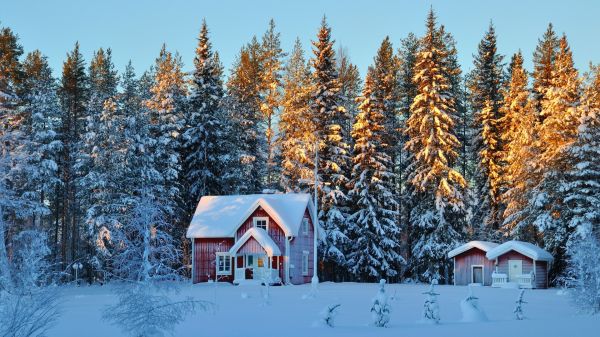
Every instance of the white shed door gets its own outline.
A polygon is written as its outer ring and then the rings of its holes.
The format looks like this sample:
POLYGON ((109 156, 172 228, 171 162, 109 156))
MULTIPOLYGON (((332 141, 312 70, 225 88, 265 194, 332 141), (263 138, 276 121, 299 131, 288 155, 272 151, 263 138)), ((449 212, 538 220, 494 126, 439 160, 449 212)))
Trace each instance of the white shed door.
POLYGON ((508 269, 509 282, 518 282, 518 278, 521 274, 522 276, 522 260, 509 260, 508 263, 509 271, 508 269))

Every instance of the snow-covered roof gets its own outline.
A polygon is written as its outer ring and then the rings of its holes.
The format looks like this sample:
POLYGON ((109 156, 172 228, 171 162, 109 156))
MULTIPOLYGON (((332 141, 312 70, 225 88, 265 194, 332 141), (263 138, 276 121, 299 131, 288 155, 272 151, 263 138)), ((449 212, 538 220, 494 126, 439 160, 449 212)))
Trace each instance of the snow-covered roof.
POLYGON ((253 227, 246 231, 238 241, 233 245, 229 251, 230 255, 235 255, 240 248, 251 238, 254 238, 264 249, 268 256, 281 256, 281 251, 277 245, 268 234, 264 229, 260 228, 253 227))
POLYGON ((499 245, 500 244, 492 242, 486 241, 471 241, 464 244, 452 250, 448 253, 448 258, 452 258, 469 250, 473 248, 477 248, 485 252, 487 252, 499 245))
POLYGON ((531 243, 513 240, 514 241, 508 241, 487 252, 486 257, 491 260, 496 258, 508 252, 513 250, 535 260, 542 261, 553 261, 553 257, 550 253, 539 247, 531 243))
POLYGON ((309 207, 309 212, 312 218, 312 204, 310 194, 292 193, 285 194, 264 194, 217 196, 206 196, 201 198, 187 231, 187 238, 234 237, 236 231, 243 222, 260 206, 281 226, 286 236, 297 236, 306 208, 309 207))

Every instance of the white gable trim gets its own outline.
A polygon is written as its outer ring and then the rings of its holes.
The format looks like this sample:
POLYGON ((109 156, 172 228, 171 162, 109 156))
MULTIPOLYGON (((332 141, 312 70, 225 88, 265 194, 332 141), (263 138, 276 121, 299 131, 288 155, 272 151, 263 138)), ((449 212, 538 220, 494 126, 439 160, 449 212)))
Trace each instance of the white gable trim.
POLYGON ((276 243, 272 239, 264 229, 253 227, 248 230, 231 248, 228 254, 235 255, 240 248, 251 238, 254 238, 261 246, 265 251, 269 257, 282 255, 280 250, 276 243))
POLYGON ((508 241, 489 251, 485 256, 490 260, 496 259, 501 256, 513 250, 534 260, 553 262, 553 257, 550 253, 535 245, 530 243, 513 240, 512 241, 508 241))

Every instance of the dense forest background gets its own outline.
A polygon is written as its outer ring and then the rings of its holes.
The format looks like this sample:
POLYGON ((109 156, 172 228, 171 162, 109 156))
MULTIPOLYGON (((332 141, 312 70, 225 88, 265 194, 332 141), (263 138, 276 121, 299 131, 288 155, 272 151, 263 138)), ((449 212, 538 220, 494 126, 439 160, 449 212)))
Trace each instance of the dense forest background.
POLYGON ((131 277, 124 266, 128 255, 140 240, 152 246, 150 260, 163 261, 186 274, 190 259, 189 243, 184 234, 200 196, 209 195, 313 191, 316 152, 318 147, 317 183, 321 229, 321 280, 412 280, 450 282, 452 265, 446 254, 465 240, 522 240, 539 244, 554 255, 550 281, 560 285, 567 275, 569 262, 584 240, 600 236, 600 68, 592 66, 582 74, 575 67, 566 35, 557 35, 551 24, 539 40, 533 58, 534 69, 530 74, 523 68, 524 57, 519 50, 509 57, 498 54, 493 24, 484 32, 471 72, 463 73, 457 59, 456 41, 431 11, 426 19, 424 36, 409 35, 394 45, 389 37, 383 40, 364 79, 344 49, 336 49, 331 29, 324 17, 308 55, 298 40, 291 51, 283 51, 274 21, 270 22, 266 32, 241 47, 235 62, 226 71, 212 47, 206 22, 201 24, 193 71, 185 74, 181 57, 163 45, 154 66, 137 75, 131 63, 120 73, 111 62, 111 49, 98 49, 87 64, 77 42, 63 64, 61 79, 54 78, 46 58, 38 49, 25 55, 17 34, 7 27, 0 30, 0 276, 7 275, 19 245, 37 239, 49 248, 46 257, 62 282, 72 280, 71 266, 82 263, 82 274, 89 282, 131 277), (150 238, 144 236, 140 221, 153 225, 150 238))

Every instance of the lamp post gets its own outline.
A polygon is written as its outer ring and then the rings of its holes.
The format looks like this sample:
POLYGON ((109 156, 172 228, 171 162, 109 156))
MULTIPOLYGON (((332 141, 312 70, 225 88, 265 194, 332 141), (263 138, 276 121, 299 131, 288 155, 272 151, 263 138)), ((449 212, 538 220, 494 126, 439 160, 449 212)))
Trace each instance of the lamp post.
POLYGON ((73 263, 72 268, 74 269, 75 273, 75 279, 77 285, 78 283, 78 271, 82 269, 83 266, 82 265, 80 262, 75 262, 77 263, 73 263))
POLYGON ((319 280, 317 273, 317 240, 319 224, 317 207, 318 197, 318 150, 319 144, 317 139, 315 145, 315 153, 314 176, 314 211, 313 218, 315 222, 313 225, 314 230, 313 241, 313 275, 311 281, 311 283, 313 290, 316 290, 319 280))

